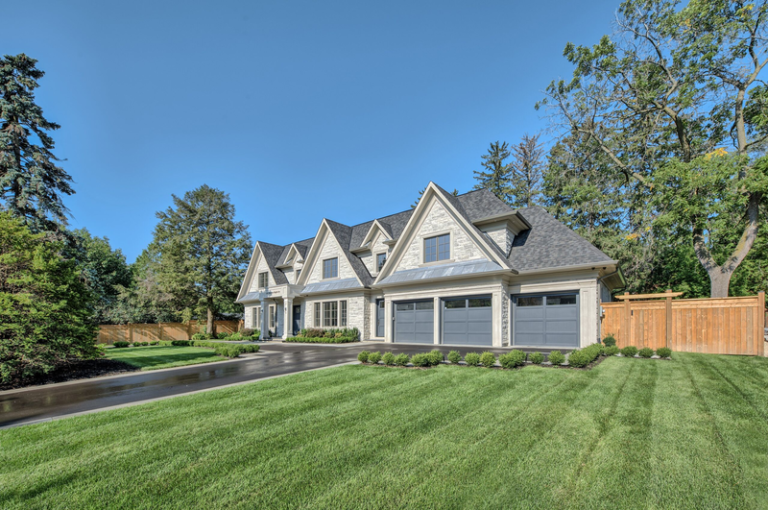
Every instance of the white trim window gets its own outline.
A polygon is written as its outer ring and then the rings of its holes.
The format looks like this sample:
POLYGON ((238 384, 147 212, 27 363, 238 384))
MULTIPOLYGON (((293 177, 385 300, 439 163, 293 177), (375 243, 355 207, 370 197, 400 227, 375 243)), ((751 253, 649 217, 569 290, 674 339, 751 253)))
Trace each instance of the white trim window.
POLYGON ((335 258, 327 259, 323 261, 323 269, 322 273, 323 275, 323 279, 338 278, 338 259, 336 256, 335 258))
POLYGON ((387 254, 385 253, 380 253, 376 255, 376 265, 377 271, 381 271, 385 263, 387 258, 387 254))
POLYGON ((320 302, 316 302, 315 304, 314 302, 314 326, 318 328, 321 327, 321 304, 320 302))
POLYGON ((427 263, 450 259, 450 234, 443 234, 437 236, 426 238, 424 240, 424 262, 427 263))
POLYGON ((347 326, 347 300, 343 300, 339 302, 339 315, 340 319, 339 324, 342 328, 347 326))
POLYGON ((258 274, 258 287, 263 289, 268 288, 268 272, 262 272, 258 274))
POLYGON ((338 301, 330 301, 328 302, 323 302, 323 327, 334 327, 338 326, 338 301))

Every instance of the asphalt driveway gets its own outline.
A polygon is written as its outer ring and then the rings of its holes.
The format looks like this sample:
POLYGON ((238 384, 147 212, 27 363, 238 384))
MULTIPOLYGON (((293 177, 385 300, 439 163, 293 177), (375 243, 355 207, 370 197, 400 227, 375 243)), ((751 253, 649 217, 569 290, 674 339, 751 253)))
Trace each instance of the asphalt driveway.
MULTIPOLYGON (((81 413, 144 402, 157 399, 315 369, 356 361, 357 355, 362 350, 413 354, 430 350, 436 346, 430 345, 403 345, 365 342, 339 345, 275 343, 263 344, 259 353, 254 356, 226 362, 206 364, 158 371, 144 372, 90 379, 0 392, 0 428, 25 424, 81 413)), ((444 346, 437 346, 446 355, 452 348, 464 352, 490 350, 499 354, 510 349, 459 348, 444 346)))

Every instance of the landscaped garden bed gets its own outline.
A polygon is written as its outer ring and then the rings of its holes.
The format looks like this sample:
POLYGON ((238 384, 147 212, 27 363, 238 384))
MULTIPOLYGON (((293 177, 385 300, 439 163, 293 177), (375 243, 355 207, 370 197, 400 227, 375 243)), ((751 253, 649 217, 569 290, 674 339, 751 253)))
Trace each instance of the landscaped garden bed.
POLYGON ((626 347, 620 351, 613 345, 594 344, 585 348, 572 351, 567 356, 558 351, 552 351, 546 358, 542 353, 536 352, 528 354, 519 350, 512 350, 497 357, 491 352, 476 353, 472 352, 466 354, 463 359, 459 351, 452 351, 445 357, 440 350, 433 350, 428 353, 418 353, 411 356, 400 354, 361 351, 358 355, 358 359, 361 363, 369 365, 421 369, 446 363, 458 366, 481 367, 492 369, 518 369, 528 365, 534 365, 562 369, 591 370, 609 356, 668 359, 672 351, 665 348, 657 350, 662 355, 654 356, 654 351, 646 348, 640 351, 633 347, 626 347))
POLYGON ((298 336, 286 338, 285 342, 306 343, 349 343, 359 341, 359 332, 357 328, 327 329, 312 328, 301 330, 298 336))

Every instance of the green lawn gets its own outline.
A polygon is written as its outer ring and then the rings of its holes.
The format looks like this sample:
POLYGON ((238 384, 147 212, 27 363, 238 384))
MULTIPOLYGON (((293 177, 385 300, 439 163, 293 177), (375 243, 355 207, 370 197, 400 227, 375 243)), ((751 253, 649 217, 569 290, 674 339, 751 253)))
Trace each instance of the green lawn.
POLYGON ((154 347, 120 348, 107 349, 106 357, 111 359, 125 362, 145 370, 152 370, 205 363, 225 360, 226 358, 216 355, 214 349, 191 347, 167 347, 158 346, 154 347))
POLYGON ((673 361, 610 358, 590 372, 539 368, 508 371, 442 366, 428 371, 349 366, 306 373, 43 424, 0 431, 0 508, 453 508, 721 508, 768 509, 768 359, 676 354, 673 361))

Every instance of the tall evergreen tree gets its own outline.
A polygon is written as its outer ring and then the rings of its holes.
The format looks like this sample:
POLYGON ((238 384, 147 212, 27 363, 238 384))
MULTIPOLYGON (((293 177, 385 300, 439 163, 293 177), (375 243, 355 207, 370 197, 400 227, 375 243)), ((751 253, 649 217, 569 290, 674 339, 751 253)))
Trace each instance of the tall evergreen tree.
POLYGON ((490 144, 487 154, 483 155, 481 164, 486 170, 474 171, 474 177, 478 182, 473 189, 487 189, 493 193, 506 203, 510 204, 512 200, 512 192, 510 179, 511 173, 511 164, 505 162, 511 155, 507 142, 500 143, 497 141, 490 144))
POLYGON ((180 197, 173 196, 174 206, 156 214, 160 221, 155 229, 153 242, 160 253, 156 268, 158 282, 162 290, 172 296, 179 303, 184 305, 188 314, 207 315, 207 332, 215 334, 215 320, 221 311, 229 308, 236 297, 250 257, 251 239, 246 226, 240 221, 235 221, 235 209, 229 200, 229 195, 219 190, 204 185, 180 197))
POLYGON ((35 103, 34 91, 38 86, 38 80, 44 76, 44 72, 36 68, 37 61, 23 54, 14 56, 6 55, 0 59, 0 195, 6 209, 19 218, 34 231, 59 231, 67 222, 67 210, 61 200, 61 195, 70 195, 74 193, 70 185, 71 177, 57 164, 58 160, 53 154, 54 142, 49 132, 60 128, 58 124, 48 121, 43 115, 42 108, 35 103))
POLYGON ((529 207, 540 204, 541 199, 541 190, 543 182, 544 156, 543 146, 539 142, 539 134, 530 137, 526 132, 519 144, 512 147, 512 154, 513 160, 510 165, 509 204, 513 207, 529 207))

